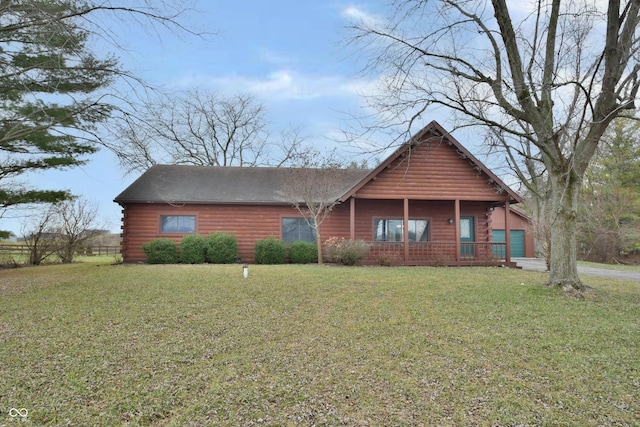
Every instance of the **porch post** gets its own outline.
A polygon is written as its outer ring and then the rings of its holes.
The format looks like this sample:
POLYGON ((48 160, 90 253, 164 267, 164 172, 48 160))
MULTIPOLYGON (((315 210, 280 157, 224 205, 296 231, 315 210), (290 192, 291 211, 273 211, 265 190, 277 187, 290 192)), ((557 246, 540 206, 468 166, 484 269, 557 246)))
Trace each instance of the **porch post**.
POLYGON ((355 240, 355 197, 351 197, 350 200, 350 240, 355 240))
POLYGON ((409 237, 408 239, 409 233, 408 227, 409 215, 409 199, 404 198, 404 203, 403 229, 404 251, 404 264, 407 265, 409 260, 409 237))
POLYGON ((461 246, 460 223, 460 200, 456 198, 455 203, 455 209, 454 207, 455 212, 454 216, 455 232, 455 237, 456 247, 455 251, 456 255, 456 261, 458 265, 460 265, 461 257, 461 246))
POLYGON ((508 200, 505 203, 505 231, 506 263, 509 264, 510 262, 510 230, 511 232, 510 225, 510 204, 508 200))

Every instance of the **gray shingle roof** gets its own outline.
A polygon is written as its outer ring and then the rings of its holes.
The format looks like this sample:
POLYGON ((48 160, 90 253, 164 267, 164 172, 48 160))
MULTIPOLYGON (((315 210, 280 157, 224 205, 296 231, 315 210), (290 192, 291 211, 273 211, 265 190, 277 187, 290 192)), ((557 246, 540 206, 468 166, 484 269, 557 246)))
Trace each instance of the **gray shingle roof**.
MULTIPOLYGON (((133 202, 144 203, 241 203, 276 204, 289 204, 290 202, 282 191, 283 183, 292 176, 292 172, 287 168, 245 167, 225 167, 178 165, 155 165, 149 169, 113 200, 119 203, 129 203, 133 202)), ((351 169, 339 170, 340 185, 336 188, 336 201, 368 174, 369 170, 351 169)))

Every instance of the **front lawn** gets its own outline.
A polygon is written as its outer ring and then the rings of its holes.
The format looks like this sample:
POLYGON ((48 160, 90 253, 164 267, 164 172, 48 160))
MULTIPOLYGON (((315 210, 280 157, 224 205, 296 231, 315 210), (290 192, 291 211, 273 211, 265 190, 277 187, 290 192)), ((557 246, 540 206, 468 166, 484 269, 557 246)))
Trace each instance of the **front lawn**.
POLYGON ((497 268, 358 268, 307 266, 249 266, 249 278, 243 279, 241 266, 181 265, 108 265, 108 261, 0 271, 0 424, 94 426, 133 425, 182 426, 318 425, 375 426, 509 426, 573 425, 578 426, 636 425, 640 417, 640 283, 592 277, 587 282, 600 292, 581 301, 541 287, 545 274, 497 268), (29 410, 24 418, 11 408, 29 410))

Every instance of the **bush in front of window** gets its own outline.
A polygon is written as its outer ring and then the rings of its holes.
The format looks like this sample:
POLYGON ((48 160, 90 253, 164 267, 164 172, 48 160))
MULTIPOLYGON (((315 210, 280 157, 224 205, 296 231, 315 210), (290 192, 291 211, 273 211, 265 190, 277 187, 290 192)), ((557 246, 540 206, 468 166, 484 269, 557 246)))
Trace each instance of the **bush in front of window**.
POLYGON ((331 237, 325 241, 324 248, 326 262, 337 263, 339 262, 339 255, 338 257, 339 250, 345 239, 341 237, 331 237))
POLYGON ((180 246, 180 259, 182 263, 189 264, 200 264, 206 262, 206 243, 204 237, 196 234, 187 235, 182 238, 180 246))
POLYGON ((375 258, 379 266, 391 266, 400 263, 400 259, 399 255, 396 251, 392 250, 383 250, 378 252, 376 258, 375 258))
POLYGON ((326 257, 329 262, 339 263, 343 265, 351 266, 356 264, 362 260, 367 254, 370 248, 369 244, 362 240, 349 240, 337 237, 332 237, 325 242, 325 247, 326 257))
POLYGON ((286 257, 286 248, 285 243, 272 237, 256 241, 255 248, 254 259, 256 264, 281 264, 285 263, 286 257))
POLYGON ((166 264, 177 263, 179 259, 177 251, 177 245, 172 239, 156 239, 141 245, 147 257, 147 263, 152 264, 166 264))
POLYGON ((291 263, 300 264, 318 263, 318 255, 317 248, 316 244, 310 242, 304 241, 296 241, 290 244, 289 251, 289 259, 291 263))
POLYGON ((216 264, 230 264, 238 261, 238 248, 236 236, 231 234, 219 232, 214 232, 205 238, 206 244, 206 258, 208 262, 216 264))

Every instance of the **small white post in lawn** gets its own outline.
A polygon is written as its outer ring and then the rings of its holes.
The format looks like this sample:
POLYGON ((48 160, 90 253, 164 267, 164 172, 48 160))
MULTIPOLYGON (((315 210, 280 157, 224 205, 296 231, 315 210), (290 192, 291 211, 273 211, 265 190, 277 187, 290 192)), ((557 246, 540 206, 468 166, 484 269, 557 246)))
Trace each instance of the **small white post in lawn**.
POLYGON ((243 265, 243 277, 246 278, 248 277, 248 265, 243 265))

